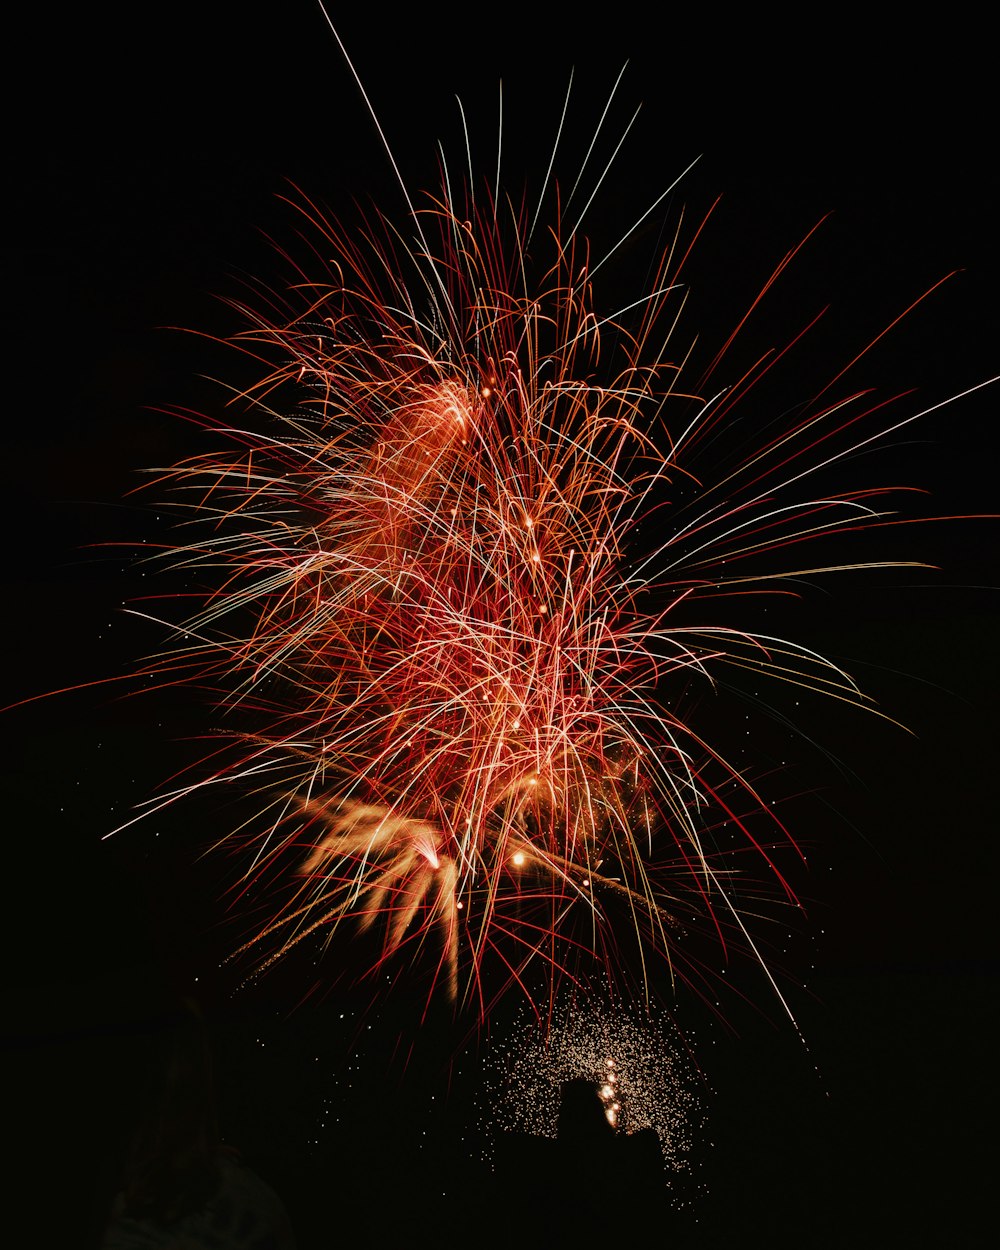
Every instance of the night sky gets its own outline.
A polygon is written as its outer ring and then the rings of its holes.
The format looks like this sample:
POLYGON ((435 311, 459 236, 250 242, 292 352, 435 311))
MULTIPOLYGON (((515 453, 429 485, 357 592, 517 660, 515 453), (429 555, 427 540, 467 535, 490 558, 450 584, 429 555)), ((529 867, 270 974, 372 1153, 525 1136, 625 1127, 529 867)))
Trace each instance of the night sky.
MULTIPOLYGON (((233 862, 199 855, 233 820, 207 801, 100 841, 169 775, 198 756, 211 719, 202 699, 183 689, 144 694, 115 680, 160 643, 156 629, 120 611, 148 592, 137 550, 170 535, 153 495, 131 495, 150 466, 169 466, 199 446, 179 411, 217 411, 223 382, 249 383, 248 367, 216 341, 242 328, 225 298, 241 299, 248 277, 279 285, 286 275, 272 245, 296 229, 284 196, 293 183, 348 223, 371 200, 402 221, 405 207, 369 113, 317 9, 305 0, 272 5, 269 20, 229 0, 198 6, 180 0, 149 25, 125 5, 24 30, 17 41, 38 89, 16 100, 7 253, 5 699, 3 720, 7 879, 14 923, 7 944, 15 1062, 28 1072, 30 1156, 50 1163, 55 1141, 81 1195, 76 1211, 98 1210, 141 1089, 143 1057, 169 1003, 182 993, 200 998, 216 1040, 224 1128, 285 1199, 305 1248, 349 1234, 360 1244, 391 1244, 417 1224, 451 1239, 482 1240, 498 1195, 474 1153, 476 1043, 434 1014, 403 1073, 422 1000, 401 988, 386 1006, 367 1012, 370 992, 338 985, 300 1005, 308 985, 299 966, 234 995, 233 973, 219 967, 239 925, 219 899, 233 880, 233 862), (367 1038, 353 1067, 345 1058, 359 1029, 367 1038), (341 1127, 316 1129, 322 1100, 341 1127)), ((846 666, 898 726, 814 699, 775 703, 810 739, 768 720, 746 738, 739 694, 699 706, 704 731, 762 777, 809 857, 793 879, 809 914, 774 950, 805 1045, 753 967, 731 967, 719 1001, 728 1029, 682 991, 666 1004, 693 1037, 705 1123, 693 1209, 663 1215, 663 1239, 694 1246, 972 1245, 992 1178, 982 1151, 995 1112, 996 822, 998 522, 980 519, 907 526, 861 547, 938 567, 828 581, 782 611, 775 625, 846 666)), ((539 184, 572 68, 568 148, 580 147, 626 60, 616 124, 643 108, 590 222, 599 242, 630 223, 696 157, 700 161, 624 251, 607 296, 623 303, 641 294, 650 256, 684 207, 695 217, 723 196, 692 260, 689 328, 718 345, 784 253, 829 214, 752 326, 760 348, 780 344, 827 304, 821 328, 768 394, 793 406, 814 391, 937 279, 959 271, 864 358, 853 380, 887 394, 913 388, 900 413, 933 405, 997 374, 998 191, 991 102, 976 60, 984 32, 937 29, 876 38, 853 23, 807 33, 758 15, 735 28, 707 16, 648 26, 635 5, 597 28, 546 14, 551 7, 338 15, 339 28, 411 190, 435 184, 437 140, 459 152, 458 94, 475 144, 493 153, 497 80, 504 78, 507 185, 539 184)), ((912 517, 996 512, 997 386, 933 414, 857 465, 858 476, 913 485, 912 517)), ((615 1227, 628 1229, 628 1199, 621 1198, 615 1227)))

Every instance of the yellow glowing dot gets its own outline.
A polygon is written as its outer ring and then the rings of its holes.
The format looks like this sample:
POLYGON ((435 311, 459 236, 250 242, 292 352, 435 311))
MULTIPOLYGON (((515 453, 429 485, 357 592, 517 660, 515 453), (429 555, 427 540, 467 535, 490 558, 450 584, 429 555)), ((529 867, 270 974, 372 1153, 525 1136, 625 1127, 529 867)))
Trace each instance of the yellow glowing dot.
POLYGON ((521 723, 519 719, 515 719, 513 722, 513 728, 516 729, 520 728, 521 723))
POLYGON ((524 853, 519 851, 513 855, 512 860, 515 865, 520 866, 525 862, 525 857, 524 853))
POLYGON ((529 784, 533 786, 537 785, 537 778, 533 777, 529 780, 529 784))
POLYGON ((459 900, 456 904, 457 911, 458 910, 462 910, 464 907, 464 902, 459 900))

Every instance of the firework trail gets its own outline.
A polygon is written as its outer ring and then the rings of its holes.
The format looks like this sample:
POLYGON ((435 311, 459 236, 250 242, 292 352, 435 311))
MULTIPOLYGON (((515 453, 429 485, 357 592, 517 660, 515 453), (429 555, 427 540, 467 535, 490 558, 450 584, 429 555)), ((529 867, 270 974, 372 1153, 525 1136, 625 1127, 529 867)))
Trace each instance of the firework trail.
POLYGON ((194 677, 258 727, 221 748, 207 775, 152 802, 153 808, 209 784, 238 782, 260 796, 258 822, 225 840, 244 856, 246 892, 272 900, 270 918, 249 931, 243 950, 259 969, 348 920, 381 935, 383 954, 418 953, 445 994, 489 1008, 486 968, 502 970, 498 984, 522 983, 530 963, 545 963, 554 981, 586 960, 636 965, 643 980, 657 961, 697 979, 685 957, 684 932, 699 915, 726 941, 757 951, 743 915, 755 889, 797 907, 771 851, 781 826, 763 840, 746 814, 764 806, 751 785, 667 705, 670 697, 732 665, 864 705, 854 681, 829 662, 792 643, 718 623, 720 599, 838 568, 799 557, 803 544, 885 521, 887 491, 812 492, 814 477, 914 416, 892 421, 866 397, 828 388, 741 460, 710 479, 711 443, 782 353, 769 354, 730 385, 717 381, 723 352, 701 377, 688 378, 675 330, 685 295, 679 280, 695 230, 673 240, 648 290, 611 316, 594 308, 593 278, 616 249, 595 260, 578 225, 583 215, 548 177, 535 207, 474 176, 458 177, 442 162, 440 191, 414 203, 401 225, 376 212, 348 233, 300 194, 294 198, 313 246, 287 290, 239 307, 249 326, 238 343, 263 365, 245 424, 221 427, 231 450, 207 452, 157 476, 191 512, 196 538, 167 554, 174 564, 203 573, 211 588, 177 632, 177 645, 151 666, 166 682, 194 677), (719 851, 711 831, 726 820, 766 870, 733 883, 731 858, 719 851))

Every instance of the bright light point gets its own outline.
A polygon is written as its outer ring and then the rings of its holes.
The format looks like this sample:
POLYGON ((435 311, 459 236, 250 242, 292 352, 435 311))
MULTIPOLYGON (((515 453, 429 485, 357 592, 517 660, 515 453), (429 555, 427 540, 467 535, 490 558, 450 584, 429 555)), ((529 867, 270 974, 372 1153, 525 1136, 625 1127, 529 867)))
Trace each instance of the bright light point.
POLYGON ((460 900, 456 904, 456 910, 464 910, 464 902, 460 900))
POLYGON ((525 856, 523 852, 517 851, 512 857, 512 861, 515 865, 520 866, 524 864, 525 860, 525 856))

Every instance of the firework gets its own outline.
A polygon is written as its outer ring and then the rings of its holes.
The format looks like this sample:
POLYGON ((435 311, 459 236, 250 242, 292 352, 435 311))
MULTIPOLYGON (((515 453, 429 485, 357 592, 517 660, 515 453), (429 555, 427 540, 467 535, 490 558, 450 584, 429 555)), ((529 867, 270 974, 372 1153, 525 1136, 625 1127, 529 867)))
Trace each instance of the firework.
POLYGON ((202 454, 158 476, 192 514, 198 537, 168 555, 209 583, 200 609, 186 618, 161 669, 172 679, 188 670, 252 729, 233 733, 205 776, 159 803, 212 783, 238 782, 261 797, 254 822, 223 842, 241 850, 247 889, 272 907, 240 948, 260 969, 347 921, 381 935, 383 957, 417 952, 447 995, 490 1005, 486 968, 523 985, 529 964, 544 963, 555 981, 588 960, 698 974, 685 960, 684 934, 702 916, 722 939, 757 951, 743 914, 759 892, 796 907, 771 846, 785 835, 773 818, 766 838, 748 813, 764 807, 751 784, 677 712, 674 695, 733 666, 865 705, 864 695, 841 669, 794 643, 719 622, 720 599, 842 567, 798 559, 802 544, 885 521, 888 491, 813 492, 819 474, 914 416, 885 421, 879 404, 830 386, 739 461, 710 472, 712 444, 781 352, 723 385, 722 356, 692 380, 677 330, 687 243, 680 230, 649 289, 610 315, 595 308, 594 279, 612 252, 593 258, 576 214, 548 179, 536 207, 444 166, 439 191, 415 203, 401 225, 376 212, 350 232, 330 220, 304 195, 294 200, 316 244, 288 290, 239 307, 249 326, 238 344, 263 364, 242 423, 219 427, 231 450, 202 454), (733 877, 733 859, 715 833, 725 823, 767 872, 733 877))
POLYGON ((566 997, 555 1009, 547 1031, 542 1034, 530 1013, 526 1012, 487 1053, 481 1092, 482 1126, 488 1142, 493 1144, 498 1133, 517 1133, 552 1139, 557 1138, 562 1094, 568 1082, 585 1081, 597 1091, 610 1125, 626 1136, 650 1129, 656 1133, 669 1182, 676 1182, 692 1171, 694 1158, 705 1127, 703 1107, 695 1091, 696 1081, 672 1028, 647 1010, 636 1011, 620 1003, 605 1003, 592 993, 585 998, 566 997))

